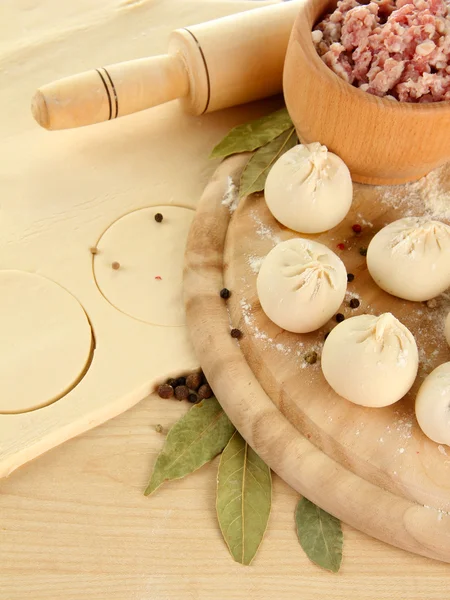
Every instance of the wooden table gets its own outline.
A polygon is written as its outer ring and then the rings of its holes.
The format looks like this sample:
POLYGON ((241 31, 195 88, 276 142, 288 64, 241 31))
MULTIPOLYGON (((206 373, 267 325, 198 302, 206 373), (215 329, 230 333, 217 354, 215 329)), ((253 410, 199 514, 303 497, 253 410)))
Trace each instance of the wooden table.
POLYGON ((187 408, 186 404, 151 397, 128 412, 91 432, 69 442, 22 468, 0 484, 0 600, 73 600, 225 600, 231 598, 238 600, 284 600, 326 598, 337 600, 442 600, 448 597, 448 565, 418 557, 378 542, 344 526, 345 554, 340 575, 328 574, 309 562, 297 542, 293 518, 297 495, 275 475, 272 513, 264 542, 252 566, 244 567, 233 562, 222 540, 215 518, 215 483, 217 460, 184 480, 168 484, 150 498, 143 497, 143 492, 157 454, 163 443, 163 435, 154 430, 159 423, 167 430, 187 408))
MULTIPOLYGON (((154 430, 158 423, 166 430, 188 409, 186 404, 151 397, 112 421, 51 451, 0 482, 0 600, 54 600, 58 599, 111 600, 312 599, 319 598, 371 600, 413 599, 441 600, 447 596, 449 566, 414 556, 385 545, 344 526, 345 556, 341 573, 335 577, 310 564, 296 540, 293 515, 298 496, 275 475, 274 480, 273 508, 267 535, 252 567, 242 567, 232 561, 222 540, 215 518, 215 483, 217 460, 183 481, 167 484, 150 499, 142 495, 164 436, 154 430)), ((4 102, 8 113, 3 115, 2 135, 13 135, 15 119, 23 119, 26 127, 32 127, 23 115, 34 87, 53 78, 52 59, 70 72, 166 49, 160 38, 174 26, 196 22, 196 7, 203 3, 205 19, 234 11, 234 0, 113 0, 65 2, 58 0, 2 0, 0 7, 0 69, 16 86, 21 73, 28 76, 23 97, 4 102), (87 46, 93 38, 103 40, 104 56, 90 58, 76 47, 87 46), (116 42, 124 26, 137 34, 118 48, 116 42), (32 48, 41 72, 37 73, 25 58, 27 49, 32 48), (160 23, 166 2, 173 5, 171 23, 160 23), (146 38, 146 23, 151 21, 152 35, 146 38), (13 64, 8 73, 4 64, 13 64)))

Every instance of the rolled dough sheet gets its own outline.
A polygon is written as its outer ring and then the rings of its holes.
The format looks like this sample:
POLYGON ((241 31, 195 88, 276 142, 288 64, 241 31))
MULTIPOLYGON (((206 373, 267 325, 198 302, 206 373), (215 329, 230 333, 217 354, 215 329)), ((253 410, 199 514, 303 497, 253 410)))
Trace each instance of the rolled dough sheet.
MULTIPOLYGON (((160 379, 199 367, 175 303, 173 311, 151 310, 151 300, 145 309, 145 299, 132 306, 125 304, 132 294, 143 291, 138 276, 129 280, 130 289, 119 310, 99 291, 93 273, 93 257, 89 249, 96 245, 111 225, 128 214, 147 207, 178 206, 193 210, 217 162, 208 160, 209 151, 232 126, 273 110, 277 102, 270 101, 197 118, 186 116, 176 102, 132 116, 78 130, 48 132, 35 125, 30 112, 30 100, 35 89, 46 82, 101 65, 166 52, 169 33, 172 29, 253 8, 266 3, 230 0, 101 0, 97 2, 82 0, 74 4, 52 0, 3 0, 0 4, 0 141, 0 270, 15 270, 40 275, 60 286, 76 299, 90 321, 95 342, 91 364, 79 383, 59 400, 36 410, 33 399, 21 414, 0 414, 0 477, 57 444, 122 412, 149 394, 160 379)), ((55 396, 82 367, 84 355, 81 351, 77 368, 58 381, 55 375, 44 395, 55 396)), ((77 342, 77 317, 69 318, 70 344, 77 342)), ((157 243, 145 246, 148 253, 162 251, 157 243)), ((53 363, 57 369, 67 355, 53 363)))
POLYGON ((91 357, 92 341, 91 327, 83 309, 75 298, 61 287, 53 282, 40 276, 20 271, 6 271, 0 271, 0 413, 19 413, 35 409, 49 404, 59 399, 75 386, 84 373, 91 357))
POLYGON ((191 222, 195 213, 192 209, 170 206, 160 206, 134 211, 119 219, 109 227, 99 240, 93 260, 95 278, 100 291, 114 307, 133 318, 148 324, 171 326, 180 326, 185 324, 185 314, 182 290, 183 262, 186 243, 191 222), (154 218, 159 212, 163 217, 163 221, 159 223, 154 218))

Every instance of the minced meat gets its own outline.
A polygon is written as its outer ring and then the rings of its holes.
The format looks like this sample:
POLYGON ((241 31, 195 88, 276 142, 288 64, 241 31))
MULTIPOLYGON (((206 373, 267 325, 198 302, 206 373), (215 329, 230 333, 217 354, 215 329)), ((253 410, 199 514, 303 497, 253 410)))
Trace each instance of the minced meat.
POLYGON ((450 0, 372 0, 366 3, 355 0, 340 0, 335 11, 324 18, 316 27, 312 34, 315 46, 324 63, 345 81, 371 94, 388 97, 405 102, 433 102, 450 100, 450 0))

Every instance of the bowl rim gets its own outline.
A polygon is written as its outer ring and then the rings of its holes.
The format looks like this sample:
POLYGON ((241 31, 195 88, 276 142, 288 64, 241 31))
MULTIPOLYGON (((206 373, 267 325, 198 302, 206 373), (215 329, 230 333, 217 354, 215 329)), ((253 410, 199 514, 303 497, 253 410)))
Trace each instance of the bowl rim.
MULTIPOLYGON (((443 112, 445 113, 450 112, 450 100, 424 103, 412 102, 410 103, 378 96, 369 93, 351 84, 340 77, 329 67, 326 65, 318 53, 314 44, 312 37, 315 25, 311 26, 311 19, 307 18, 306 10, 315 7, 324 0, 307 0, 301 5, 294 24, 293 31, 297 31, 301 28, 302 29, 307 25, 310 32, 309 40, 306 42, 312 55, 312 65, 318 68, 321 73, 339 86, 365 101, 393 110, 410 110, 418 113, 443 112)), ((335 3, 335 0, 331 0, 328 4, 335 3)), ((313 24, 318 23, 315 18, 313 24)))

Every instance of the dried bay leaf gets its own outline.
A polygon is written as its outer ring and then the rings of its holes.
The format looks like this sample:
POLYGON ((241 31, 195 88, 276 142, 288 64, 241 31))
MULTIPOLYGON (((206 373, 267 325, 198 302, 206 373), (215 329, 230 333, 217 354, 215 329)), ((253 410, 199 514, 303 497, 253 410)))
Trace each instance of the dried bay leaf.
POLYGON ((295 513, 295 519, 298 537, 300 544, 310 560, 316 564, 326 569, 335 573, 339 571, 342 560, 343 536, 340 521, 336 518, 321 509, 305 498, 301 498, 297 505, 295 513))
POLYGON ((275 139, 256 151, 247 164, 241 176, 239 197, 241 198, 252 193, 263 191, 267 177, 270 169, 280 156, 297 144, 297 136, 294 128, 292 126, 289 130, 283 133, 275 139))
POLYGON ((238 126, 231 130, 227 136, 213 149, 210 158, 224 158, 233 154, 244 152, 252 151, 263 146, 274 139, 287 130, 292 128, 293 124, 285 107, 269 115, 245 124, 238 126))
POLYGON ((219 524, 225 541, 234 560, 245 565, 249 565, 254 557, 262 541, 267 525, 271 508, 271 473, 269 468, 236 431, 222 454, 219 466, 216 507, 219 524))
POLYGON ((223 410, 216 398, 210 398, 195 405, 170 429, 167 435, 164 446, 156 461, 150 481, 144 495, 151 495, 160 485, 169 480, 180 479, 196 470, 219 454, 227 444, 235 431, 234 427, 223 410))

